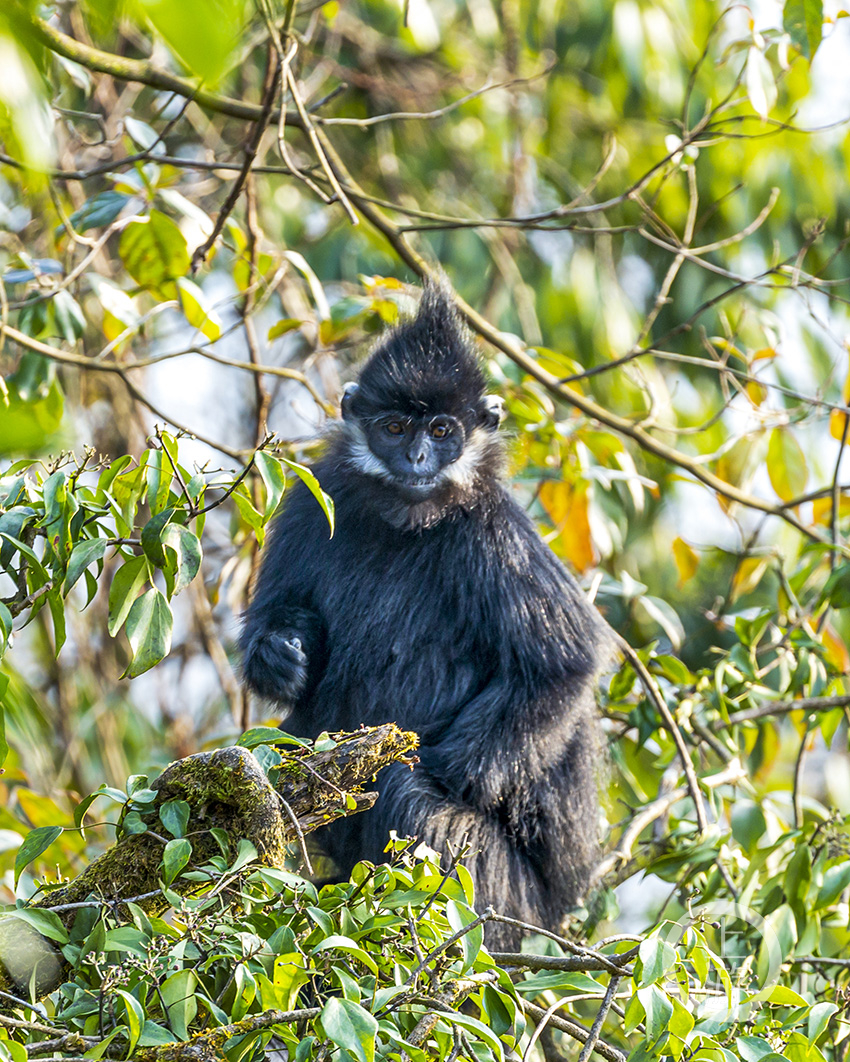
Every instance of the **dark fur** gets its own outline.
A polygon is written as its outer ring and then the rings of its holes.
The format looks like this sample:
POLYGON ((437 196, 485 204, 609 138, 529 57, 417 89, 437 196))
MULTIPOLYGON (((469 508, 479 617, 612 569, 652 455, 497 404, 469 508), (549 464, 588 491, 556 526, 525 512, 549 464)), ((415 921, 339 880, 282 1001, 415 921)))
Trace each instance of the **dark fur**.
MULTIPOLYGON (((329 542, 326 519, 310 493, 297 486, 272 531, 242 635, 245 678, 254 689, 290 707, 286 728, 302 736, 394 721, 421 734, 420 766, 394 765, 379 776, 380 798, 372 812, 341 820, 319 836, 343 872, 361 857, 379 862, 390 829, 419 837, 438 849, 468 838, 479 908, 491 902, 500 912, 552 929, 585 889, 595 853, 597 826, 595 679, 607 653, 607 639, 594 609, 501 482, 502 455, 493 403, 485 396, 483 375, 452 305, 440 289, 427 288, 418 317, 395 331, 364 366, 359 387, 344 400, 344 416, 315 472, 336 503, 337 531, 329 542), (461 422, 467 443, 479 457, 467 475, 440 483, 424 497, 412 497, 383 476, 363 473, 361 423, 386 410, 449 413, 461 422)), ((509 943, 515 934, 487 932, 490 943, 509 943)))

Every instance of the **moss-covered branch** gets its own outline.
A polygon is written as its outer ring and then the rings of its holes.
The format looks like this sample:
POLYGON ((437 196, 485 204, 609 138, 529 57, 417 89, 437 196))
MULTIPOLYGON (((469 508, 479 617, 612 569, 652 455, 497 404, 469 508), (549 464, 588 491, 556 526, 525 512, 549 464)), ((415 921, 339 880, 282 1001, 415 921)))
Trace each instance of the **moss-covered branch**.
MULTIPOLYGON (((54 910, 67 929, 78 915, 76 905, 92 900, 112 905, 133 897, 147 912, 160 913, 168 904, 160 889, 164 844, 158 810, 168 801, 187 801, 190 811, 186 835, 192 846, 191 866, 198 867, 222 852, 212 830, 226 831, 234 856, 239 840, 249 839, 266 865, 283 866, 287 845, 329 821, 370 808, 378 794, 362 790, 385 765, 406 759, 419 743, 416 735, 390 724, 340 736, 334 747, 316 752, 304 749, 284 755, 276 785, 272 785, 252 752, 238 746, 194 755, 170 764, 151 785, 157 797, 136 814, 148 828, 144 833, 121 832, 127 816, 125 808, 115 845, 90 864, 78 878, 42 897, 33 907, 54 910)), ((14 917, 0 920, 0 990, 25 991, 35 968, 39 994, 55 989, 65 971, 64 959, 31 924, 14 917)), ((170 887, 180 895, 198 890, 198 883, 178 877, 170 887)))

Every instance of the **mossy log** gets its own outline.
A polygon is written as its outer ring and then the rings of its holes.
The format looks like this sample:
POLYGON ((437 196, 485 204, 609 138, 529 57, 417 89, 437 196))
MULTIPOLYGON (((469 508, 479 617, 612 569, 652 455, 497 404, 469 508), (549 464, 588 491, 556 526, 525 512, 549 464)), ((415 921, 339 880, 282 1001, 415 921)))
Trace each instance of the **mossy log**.
MULTIPOLYGON (((395 761, 407 761, 419 742, 416 735, 389 724, 335 736, 336 746, 320 751, 301 749, 286 753, 273 786, 252 752, 237 746, 191 756, 171 763, 151 785, 157 796, 140 816, 149 829, 142 833, 122 833, 123 815, 115 845, 91 863, 79 877, 41 897, 32 907, 54 909, 67 928, 75 920, 79 905, 94 900, 112 906, 131 898, 150 913, 161 913, 168 905, 160 889, 163 848, 169 838, 163 836, 158 816, 160 805, 173 800, 185 800, 189 806, 193 866, 201 865, 222 851, 210 831, 215 828, 227 831, 234 855, 240 839, 249 839, 266 865, 283 866, 288 844, 332 820, 370 808, 379 794, 362 790, 382 768, 395 761)), ((39 996, 53 990, 62 980, 67 969, 60 952, 28 923, 14 916, 0 919, 0 990, 27 994, 34 968, 39 996)), ((170 889, 184 894, 198 888, 197 883, 177 878, 170 889)))

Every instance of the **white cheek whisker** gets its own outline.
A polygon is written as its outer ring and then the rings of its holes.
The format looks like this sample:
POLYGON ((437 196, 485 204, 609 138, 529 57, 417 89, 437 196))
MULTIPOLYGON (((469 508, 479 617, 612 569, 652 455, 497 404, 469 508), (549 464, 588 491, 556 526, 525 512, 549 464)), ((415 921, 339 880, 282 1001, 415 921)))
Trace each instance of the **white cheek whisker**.
POLYGON ((486 460, 491 449, 491 438, 488 432, 480 428, 475 428, 470 435, 461 454, 456 461, 445 467, 438 475, 439 481, 450 482, 462 490, 468 490, 473 486, 481 464, 486 460))
POLYGON ((352 467, 363 474, 388 482, 392 482, 394 478, 391 472, 384 463, 373 452, 369 446, 365 435, 358 424, 346 424, 345 429, 348 439, 348 446, 346 456, 347 463, 352 467))

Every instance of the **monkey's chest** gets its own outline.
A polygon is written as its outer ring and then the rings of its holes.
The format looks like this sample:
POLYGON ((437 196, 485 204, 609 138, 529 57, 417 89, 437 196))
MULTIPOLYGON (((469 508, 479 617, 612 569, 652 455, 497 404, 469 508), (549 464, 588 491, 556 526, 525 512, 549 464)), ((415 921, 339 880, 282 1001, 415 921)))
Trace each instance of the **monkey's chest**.
POLYGON ((332 599, 326 606, 328 638, 325 674, 315 691, 315 713, 331 711, 367 724, 394 720, 421 730, 444 725, 483 687, 492 672, 493 651, 479 596, 470 578, 455 579, 449 573, 418 563, 415 557, 373 557, 371 579, 359 582, 340 576, 332 599))

